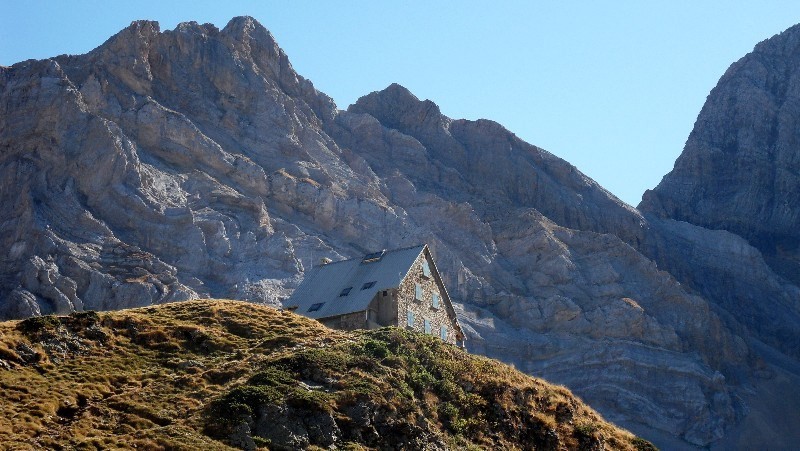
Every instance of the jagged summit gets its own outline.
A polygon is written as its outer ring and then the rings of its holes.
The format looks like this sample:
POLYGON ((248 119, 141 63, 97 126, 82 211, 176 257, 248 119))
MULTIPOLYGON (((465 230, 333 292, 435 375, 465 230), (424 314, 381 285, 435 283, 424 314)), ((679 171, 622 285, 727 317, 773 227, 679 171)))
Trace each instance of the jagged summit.
POLYGON ((800 24, 796 24, 779 33, 768 39, 763 40, 754 47, 753 53, 761 53, 770 54, 772 53, 785 55, 797 52, 800 42, 800 24))
POLYGON ((222 31, 226 33, 233 34, 237 32, 255 32, 259 34, 269 35, 272 40, 274 41, 270 32, 256 19, 250 16, 238 16, 232 18, 226 25, 222 31))
POLYGON ((397 83, 393 83, 386 88, 363 96, 347 109, 351 113, 362 113, 366 112, 372 114, 388 126, 395 128, 400 124, 410 124, 414 127, 445 127, 449 120, 441 114, 440 107, 430 100, 420 100, 406 88, 397 83))
MULTIPOLYGON (((231 19, 220 33, 233 37, 242 42, 252 38, 266 46, 274 46, 276 41, 265 27, 252 17, 248 16, 239 16, 231 19)), ((156 21, 143 19, 132 21, 130 25, 107 40, 106 44, 121 39, 125 40, 136 39, 151 39, 161 33, 160 23, 156 21)), ((220 30, 214 24, 208 23, 200 24, 195 21, 180 22, 173 30, 164 31, 167 33, 190 33, 213 36, 219 34, 220 30)))

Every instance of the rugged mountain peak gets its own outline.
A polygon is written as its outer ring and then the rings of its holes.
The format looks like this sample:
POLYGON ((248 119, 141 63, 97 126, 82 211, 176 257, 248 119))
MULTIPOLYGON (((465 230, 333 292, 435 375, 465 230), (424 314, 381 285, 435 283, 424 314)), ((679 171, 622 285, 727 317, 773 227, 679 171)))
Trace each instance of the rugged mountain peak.
POLYGON ((357 113, 368 113, 377 119, 386 126, 400 130, 415 130, 420 131, 425 130, 429 133, 441 129, 446 129, 450 119, 442 115, 439 106, 429 100, 421 100, 405 87, 397 83, 393 83, 381 91, 376 91, 361 97, 356 102, 348 108, 348 112, 357 113))
POLYGON ((272 50, 277 54, 283 54, 275 39, 267 29, 255 19, 249 16, 240 16, 232 18, 222 31, 223 34, 241 43, 245 43, 266 49, 272 50))
POLYGON ((225 25, 223 32, 230 34, 236 31, 246 33, 254 31, 271 36, 270 32, 259 22, 254 18, 250 16, 238 16, 233 18, 225 25))
POLYGON ((755 46, 753 53, 787 55, 796 52, 800 46, 800 24, 797 24, 768 39, 764 40, 755 46))
POLYGON ((157 21, 145 20, 137 20, 132 22, 129 26, 123 29, 111 37, 103 44, 90 53, 99 53, 108 48, 117 49, 123 47, 139 47, 146 46, 160 34, 160 26, 157 21))
POLYGON ((715 229, 724 229, 740 235, 762 251, 773 269, 796 283, 800 282, 800 163, 800 26, 795 26, 755 46, 755 50, 729 67, 709 96, 673 169, 654 190, 646 192, 639 207, 642 211, 715 229))
POLYGON ((160 33, 160 26, 159 22, 150 20, 134 20, 129 26, 122 30, 109 40, 122 36, 130 35, 147 36, 151 37, 160 33))

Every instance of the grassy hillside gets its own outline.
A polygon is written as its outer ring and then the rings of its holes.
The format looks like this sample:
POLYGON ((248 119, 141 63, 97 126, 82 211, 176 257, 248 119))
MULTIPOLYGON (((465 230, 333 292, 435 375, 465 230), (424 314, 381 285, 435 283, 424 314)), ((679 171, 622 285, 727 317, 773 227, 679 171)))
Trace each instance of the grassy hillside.
POLYGON ((0 323, 0 443, 12 449, 216 449, 245 448, 292 449, 336 446, 345 449, 397 448, 410 449, 562 449, 652 449, 650 444, 610 424, 564 389, 522 374, 496 361, 471 355, 431 337, 392 328, 354 333, 333 331, 297 315, 247 303, 204 300, 98 314, 91 312, 0 323))

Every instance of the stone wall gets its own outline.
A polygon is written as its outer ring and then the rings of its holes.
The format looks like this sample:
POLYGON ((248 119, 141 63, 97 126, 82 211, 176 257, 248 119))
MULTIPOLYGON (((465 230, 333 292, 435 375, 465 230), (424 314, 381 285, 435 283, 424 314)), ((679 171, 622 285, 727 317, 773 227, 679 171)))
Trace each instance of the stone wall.
POLYGON ((329 318, 320 319, 320 322, 329 328, 343 330, 354 330, 363 329, 367 327, 366 318, 366 311, 360 311, 352 313, 329 318))
POLYGON ((399 324, 400 318, 400 314, 397 303, 397 289, 389 289, 387 290, 379 291, 375 296, 369 307, 370 311, 370 315, 369 319, 374 321, 377 327, 388 326, 395 326, 399 324))
POLYGON ((449 312, 445 302, 446 296, 443 288, 437 281, 433 273, 434 263, 428 259, 426 253, 423 252, 414 263, 396 293, 398 305, 398 326, 408 328, 420 332, 425 332, 425 320, 430 321, 432 335, 440 336, 440 327, 444 325, 447 329, 446 343, 456 344, 457 327, 455 321, 455 317, 449 312), (415 288, 418 283, 422 288, 422 300, 415 300, 415 288), (423 275, 423 264, 426 260, 431 270, 431 274, 428 278, 423 275), (407 314, 410 310, 414 315, 414 326, 407 326, 407 314), (439 295, 440 300, 438 309, 432 306, 432 298, 434 293, 439 295))

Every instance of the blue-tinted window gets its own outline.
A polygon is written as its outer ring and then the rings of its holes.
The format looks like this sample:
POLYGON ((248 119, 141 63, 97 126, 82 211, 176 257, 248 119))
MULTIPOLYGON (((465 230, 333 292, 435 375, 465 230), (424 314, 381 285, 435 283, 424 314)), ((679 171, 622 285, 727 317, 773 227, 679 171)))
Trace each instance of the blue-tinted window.
POLYGON ((429 264, 426 260, 422 264, 423 275, 426 277, 430 277, 431 275, 429 264))
POLYGON ((441 339, 445 341, 447 340, 448 330, 446 326, 441 326, 440 329, 440 335, 441 339))
POLYGON ((376 283, 376 281, 372 281, 370 282, 364 283, 361 289, 362 290, 364 290, 372 288, 376 283))
POLYGON ((411 311, 407 311, 407 324, 409 327, 413 327, 414 325, 414 313, 411 311))
POLYGON ((431 332, 431 323, 428 319, 424 319, 424 329, 426 334, 430 334, 431 332))
POLYGON ((352 289, 352 287, 348 287, 346 288, 345 288, 341 291, 339 296, 341 297, 348 296, 350 292, 352 289))
POLYGON ((308 312, 312 312, 320 310, 320 308, 325 304, 323 303, 314 303, 309 307, 308 312))
POLYGON ((417 284, 415 284, 415 300, 419 300, 421 301, 423 297, 423 289, 421 285, 417 284))
POLYGON ((432 307, 438 309, 440 305, 440 298, 438 294, 434 293, 432 296, 432 307))

